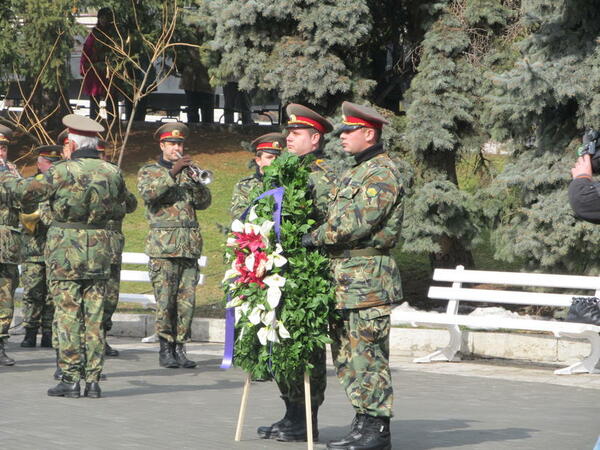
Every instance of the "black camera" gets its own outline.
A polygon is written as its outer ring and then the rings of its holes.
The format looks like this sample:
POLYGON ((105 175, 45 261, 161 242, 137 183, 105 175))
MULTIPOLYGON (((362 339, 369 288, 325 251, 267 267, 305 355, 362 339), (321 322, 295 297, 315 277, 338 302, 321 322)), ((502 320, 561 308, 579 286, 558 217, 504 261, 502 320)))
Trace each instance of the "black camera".
POLYGON ((578 156, 590 155, 591 159, 592 170, 594 174, 600 173, 600 147, 599 143, 600 139, 600 132, 593 129, 588 129, 584 134, 582 139, 583 143, 577 150, 578 156))

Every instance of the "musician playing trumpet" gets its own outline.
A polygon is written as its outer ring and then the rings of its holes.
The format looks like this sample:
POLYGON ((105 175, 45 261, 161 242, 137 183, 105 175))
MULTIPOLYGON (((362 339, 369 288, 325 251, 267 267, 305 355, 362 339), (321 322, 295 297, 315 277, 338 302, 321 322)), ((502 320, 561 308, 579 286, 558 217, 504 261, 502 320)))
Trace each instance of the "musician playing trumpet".
POLYGON ((189 134, 187 126, 181 123, 169 123, 159 127, 154 136, 159 142, 161 153, 158 161, 144 165, 138 173, 138 189, 146 207, 146 215, 150 227, 145 250, 150 258, 149 270, 157 303, 156 330, 160 342, 159 365, 168 368, 193 368, 197 364, 187 358, 184 344, 191 338, 191 326, 195 303, 195 291, 199 275, 197 260, 202 253, 202 239, 196 211, 207 209, 211 202, 211 194, 205 182, 195 176, 200 169, 194 166, 190 156, 184 153, 183 145, 189 134))

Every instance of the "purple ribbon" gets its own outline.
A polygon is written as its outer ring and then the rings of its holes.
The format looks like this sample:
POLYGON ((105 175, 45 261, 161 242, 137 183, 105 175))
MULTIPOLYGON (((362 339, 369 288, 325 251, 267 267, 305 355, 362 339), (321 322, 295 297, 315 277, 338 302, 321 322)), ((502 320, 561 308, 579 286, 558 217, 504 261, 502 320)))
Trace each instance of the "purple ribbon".
MULTIPOLYGON (((226 322, 224 353, 220 368, 226 370, 231 368, 233 361, 235 333, 235 308, 226 308, 226 314, 225 318, 226 322)), ((277 242, 280 242, 281 218, 282 206, 285 189, 284 187, 278 187, 265 192, 256 198, 252 203, 268 196, 273 196, 275 203, 275 207, 272 214, 274 225, 274 230, 277 238, 277 242)), ((243 221, 247 215, 252 205, 250 205, 239 218, 243 221)), ((227 298, 227 302, 231 301, 231 296, 228 292, 227 298)))

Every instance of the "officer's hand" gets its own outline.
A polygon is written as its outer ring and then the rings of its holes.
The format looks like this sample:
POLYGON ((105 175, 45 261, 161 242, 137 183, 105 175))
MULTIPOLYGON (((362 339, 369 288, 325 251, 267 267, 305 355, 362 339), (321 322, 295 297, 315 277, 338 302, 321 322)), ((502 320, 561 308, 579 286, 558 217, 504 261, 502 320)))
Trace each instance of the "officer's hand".
POLYGON ((301 241, 301 245, 306 248, 314 248, 317 246, 316 245, 311 235, 309 234, 304 234, 302 237, 301 241))
POLYGON ((191 165, 193 161, 189 155, 184 155, 183 157, 176 161, 170 171, 170 172, 172 176, 176 176, 184 168, 191 165))
POLYGON ((572 179, 584 177, 591 178, 592 176, 592 171, 591 158, 589 154, 585 154, 577 159, 575 166, 571 169, 572 179))

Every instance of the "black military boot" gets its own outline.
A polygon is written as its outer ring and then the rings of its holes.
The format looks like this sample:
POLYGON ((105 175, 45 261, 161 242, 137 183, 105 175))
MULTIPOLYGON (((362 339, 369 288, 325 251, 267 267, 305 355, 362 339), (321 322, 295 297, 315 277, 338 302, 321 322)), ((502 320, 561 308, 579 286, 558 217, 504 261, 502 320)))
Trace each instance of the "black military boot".
POLYGON ((5 350, 5 341, 4 339, 0 339, 0 366, 11 366, 15 364, 15 360, 6 355, 5 350))
POLYGON ((366 415, 363 425, 359 433, 361 435, 353 442, 349 443, 345 448, 349 450, 391 450, 391 436, 389 427, 390 421, 390 417, 380 417, 370 416, 366 415))
POLYGON ((32 348, 36 347, 37 328, 26 328, 25 331, 25 336, 23 340, 20 345, 21 347, 28 348, 32 348))
POLYGON ((53 388, 51 388, 47 391, 48 396, 60 396, 70 398, 80 398, 80 385, 79 381, 72 383, 62 381, 53 388))
POLYGON ((52 346, 52 332, 50 331, 43 331, 42 334, 40 345, 40 347, 45 348, 51 348, 52 346))
POLYGON ((61 380, 62 378, 62 370, 60 369, 58 361, 59 357, 59 352, 58 350, 54 350, 56 351, 56 369, 53 376, 55 380, 61 380))
POLYGON ((99 384, 100 383, 93 381, 95 382, 86 382, 86 385, 84 391, 84 397, 96 398, 100 398, 101 396, 101 390, 99 384))
POLYGON ((262 426, 257 428, 257 434, 260 438, 265 439, 276 439, 279 433, 279 429, 290 425, 290 404, 288 399, 282 397, 285 403, 286 411, 284 417, 278 421, 269 426, 262 426))
POLYGON ((336 441, 330 441, 327 445, 327 449, 347 449, 350 444, 357 441, 361 436, 363 426, 365 422, 367 416, 363 414, 356 414, 355 418, 354 418, 350 427, 350 431, 347 435, 340 439, 336 441))
MULTIPOLYGON (((283 425, 279 427, 278 434, 276 438, 278 441, 289 442, 306 442, 307 440, 306 413, 304 404, 291 403, 290 408, 289 425, 285 426, 283 425)), ((318 427, 317 418, 318 408, 312 408, 312 427, 313 441, 318 441, 318 427)))
POLYGON ((175 358, 171 349, 170 343, 164 338, 159 338, 160 349, 159 352, 159 365, 163 367, 170 368, 178 368, 179 364, 175 358))
POLYGON ((175 352, 174 352, 176 360, 180 367, 187 368, 192 368, 196 367, 197 363, 188 359, 187 358, 184 345, 183 343, 176 343, 175 346, 175 352))
POLYGON ((106 356, 115 357, 119 356, 119 351, 111 347, 108 343, 109 342, 105 342, 105 354, 106 356))

